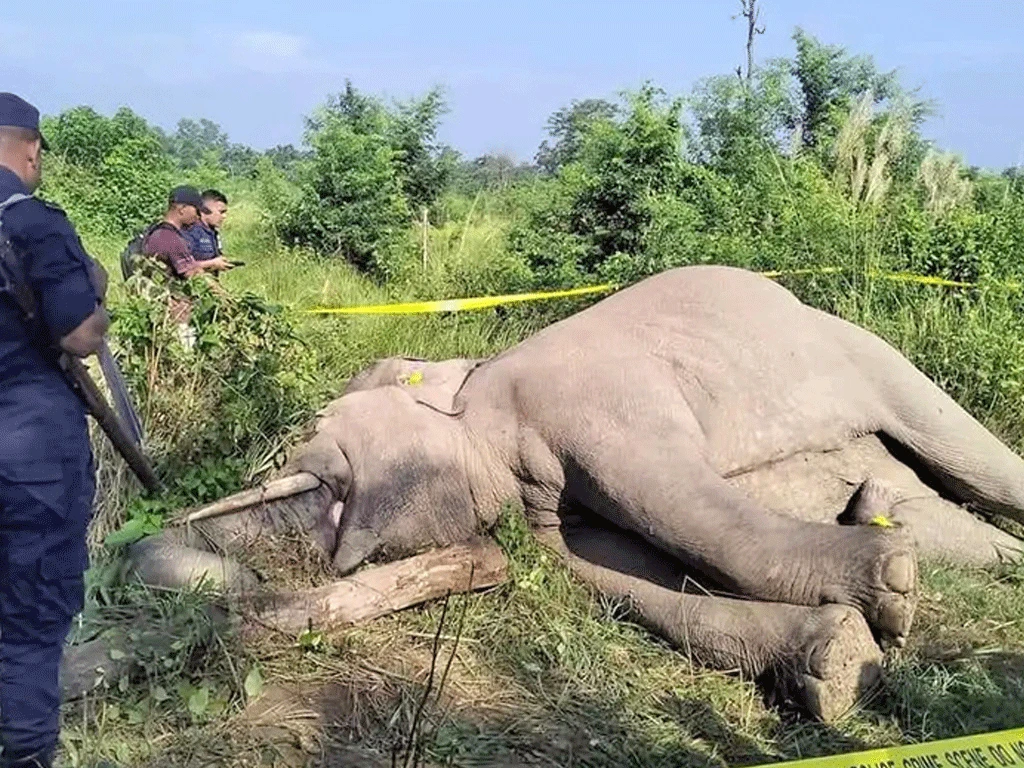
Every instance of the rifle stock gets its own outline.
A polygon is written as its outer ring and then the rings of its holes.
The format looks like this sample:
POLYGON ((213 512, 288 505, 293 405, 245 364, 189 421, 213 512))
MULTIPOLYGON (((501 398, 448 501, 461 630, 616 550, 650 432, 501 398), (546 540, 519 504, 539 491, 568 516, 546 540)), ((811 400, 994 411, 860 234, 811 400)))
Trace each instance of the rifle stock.
POLYGON ((113 445, 145 488, 152 493, 161 490, 162 485, 151 465, 139 446, 133 441, 93 380, 81 360, 65 353, 61 358, 60 363, 74 389, 84 402, 88 411, 94 418, 113 445))

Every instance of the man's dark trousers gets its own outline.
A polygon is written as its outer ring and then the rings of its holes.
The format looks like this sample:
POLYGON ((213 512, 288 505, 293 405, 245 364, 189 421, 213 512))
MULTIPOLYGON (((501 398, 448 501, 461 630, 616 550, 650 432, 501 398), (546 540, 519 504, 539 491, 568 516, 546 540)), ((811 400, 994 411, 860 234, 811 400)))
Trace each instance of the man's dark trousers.
POLYGON ((62 649, 75 615, 82 610, 84 597, 83 572, 88 562, 86 534, 91 517, 95 485, 91 452, 66 452, 64 459, 57 458, 47 472, 39 473, 46 481, 27 482, 4 477, 0 468, 0 606, 0 730, 3 734, 5 751, 0 765, 38 755, 45 766, 56 744, 59 730, 60 689, 58 679, 62 649))

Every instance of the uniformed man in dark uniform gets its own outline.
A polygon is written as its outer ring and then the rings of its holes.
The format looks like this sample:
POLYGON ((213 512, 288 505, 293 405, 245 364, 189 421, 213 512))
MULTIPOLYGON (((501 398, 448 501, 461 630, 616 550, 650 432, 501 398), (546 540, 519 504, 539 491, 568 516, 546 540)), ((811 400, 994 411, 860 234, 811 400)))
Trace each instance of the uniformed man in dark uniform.
POLYGON ((84 606, 83 574, 88 564, 86 537, 94 495, 94 470, 84 407, 55 363, 60 351, 83 358, 97 352, 109 323, 102 302, 106 288, 106 274, 85 252, 70 222, 60 209, 30 196, 40 182, 42 152, 47 146, 39 130, 39 111, 13 93, 0 94, 0 226, 19 255, 35 299, 39 321, 31 324, 9 294, 0 293, 0 746, 0 766, 50 767, 58 740, 60 694, 58 674, 64 644, 74 617, 84 606))

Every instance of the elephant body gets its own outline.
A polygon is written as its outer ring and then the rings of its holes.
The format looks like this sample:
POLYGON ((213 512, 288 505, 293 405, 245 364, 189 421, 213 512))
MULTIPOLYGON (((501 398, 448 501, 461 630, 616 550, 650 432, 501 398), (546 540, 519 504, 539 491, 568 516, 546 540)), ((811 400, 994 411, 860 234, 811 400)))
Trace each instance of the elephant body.
POLYGON ((384 360, 356 377, 320 416, 314 436, 293 455, 289 471, 310 473, 323 485, 266 506, 257 514, 240 513, 209 524, 200 542, 192 532, 142 542, 134 555, 140 572, 151 581, 181 583, 219 562, 204 541, 232 542, 289 523, 311 534, 342 575, 369 561, 387 560, 465 539, 493 524, 505 503, 520 504, 540 537, 563 554, 573 571, 602 591, 631 600, 637 618, 713 668, 737 670, 763 681, 774 694, 828 720, 846 709, 880 677, 880 643, 903 644, 916 604, 916 551, 979 563, 1018 554, 1023 544, 964 509, 1024 518, 1024 463, 881 338, 803 304, 781 286, 746 271, 721 267, 688 267, 661 273, 616 294, 487 360, 384 360), (717 589, 716 596, 689 594, 681 589, 686 573, 717 589))

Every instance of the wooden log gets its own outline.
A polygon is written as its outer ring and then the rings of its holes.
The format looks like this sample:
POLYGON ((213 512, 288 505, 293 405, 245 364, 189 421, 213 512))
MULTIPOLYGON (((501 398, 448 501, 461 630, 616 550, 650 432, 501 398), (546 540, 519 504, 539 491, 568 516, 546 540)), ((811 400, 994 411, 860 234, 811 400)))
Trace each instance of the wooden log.
POLYGON ((318 628, 350 624, 371 620, 452 593, 476 590, 500 584, 507 578, 507 564, 503 553, 492 540, 475 539, 470 542, 432 551, 383 565, 370 567, 326 586, 303 591, 276 595, 258 613, 259 623, 291 634, 308 628, 310 622, 318 628))
POLYGON ((321 485, 321 481, 311 473, 299 472, 299 473, 271 481, 261 486, 238 493, 196 510, 174 521, 175 524, 187 524, 201 520, 229 514, 260 504, 276 500, 315 489, 321 485))

